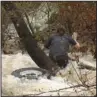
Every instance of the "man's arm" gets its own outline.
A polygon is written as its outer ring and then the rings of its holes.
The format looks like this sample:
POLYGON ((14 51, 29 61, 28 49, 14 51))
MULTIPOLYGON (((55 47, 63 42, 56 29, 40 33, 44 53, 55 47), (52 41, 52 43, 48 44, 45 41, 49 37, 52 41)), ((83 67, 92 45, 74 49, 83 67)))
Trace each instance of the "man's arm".
POLYGON ((76 42, 75 46, 74 44, 75 48, 79 49, 80 48, 80 44, 76 41, 76 42))
POLYGON ((51 44, 52 38, 51 36, 46 42, 44 46, 45 48, 49 48, 51 44))
POLYGON ((75 40, 71 37, 69 35, 68 39, 70 43, 70 44, 74 45, 75 48, 79 49, 80 48, 80 44, 75 40))

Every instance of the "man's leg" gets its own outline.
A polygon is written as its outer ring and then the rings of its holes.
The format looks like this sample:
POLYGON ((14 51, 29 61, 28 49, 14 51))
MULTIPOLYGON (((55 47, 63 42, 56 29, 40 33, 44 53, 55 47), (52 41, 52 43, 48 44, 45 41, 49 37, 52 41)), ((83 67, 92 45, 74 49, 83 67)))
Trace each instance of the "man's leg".
POLYGON ((56 61, 53 57, 53 56, 49 54, 50 59, 55 63, 56 63, 56 61))
POLYGON ((63 55, 61 56, 57 56, 56 60, 58 65, 62 68, 65 68, 67 66, 68 62, 68 56, 63 55))
POLYGON ((67 66, 68 62, 68 56, 66 56, 68 55, 64 56, 64 62, 65 60, 63 67, 65 68, 67 66))

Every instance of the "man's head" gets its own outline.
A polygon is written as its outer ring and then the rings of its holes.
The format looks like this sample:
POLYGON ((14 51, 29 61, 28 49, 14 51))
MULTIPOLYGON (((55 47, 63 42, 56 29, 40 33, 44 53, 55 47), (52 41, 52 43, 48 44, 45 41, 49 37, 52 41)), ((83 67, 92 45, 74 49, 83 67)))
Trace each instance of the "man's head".
POLYGON ((64 28, 58 28, 57 31, 58 35, 62 35, 60 36, 64 35, 65 31, 64 28))

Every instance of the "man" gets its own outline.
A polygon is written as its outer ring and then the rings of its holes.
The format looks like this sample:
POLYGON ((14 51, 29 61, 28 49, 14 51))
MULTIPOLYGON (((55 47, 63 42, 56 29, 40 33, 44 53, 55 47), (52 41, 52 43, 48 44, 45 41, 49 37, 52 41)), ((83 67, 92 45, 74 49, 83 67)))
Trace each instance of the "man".
POLYGON ((80 48, 80 46, 78 42, 73 39, 71 39, 73 38, 67 35, 64 35, 65 31, 63 28, 58 28, 56 35, 51 36, 48 40, 45 45, 46 48, 50 49, 49 56, 53 61, 59 65, 59 67, 64 68, 67 66, 68 62, 68 55, 69 47, 70 45, 74 45, 76 48, 80 48))

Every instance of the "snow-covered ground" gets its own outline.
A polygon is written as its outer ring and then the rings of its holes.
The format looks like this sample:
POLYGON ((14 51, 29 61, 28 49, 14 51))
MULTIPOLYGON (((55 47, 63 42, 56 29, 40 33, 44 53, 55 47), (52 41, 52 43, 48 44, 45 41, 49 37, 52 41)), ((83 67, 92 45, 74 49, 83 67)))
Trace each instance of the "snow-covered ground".
MULTIPOLYGON (((37 80, 33 79, 33 80, 24 79, 22 78, 20 79, 11 75, 12 72, 17 69, 23 68, 34 67, 38 67, 35 63, 29 56, 30 55, 25 54, 17 53, 19 54, 5 55, 3 53, 2 58, 2 95, 12 96, 21 95, 33 95, 52 96, 59 96, 57 95, 66 96, 72 95, 77 96, 79 96, 84 95, 82 96, 89 95, 95 95, 95 93, 96 89, 93 90, 93 93, 92 93, 85 88, 83 87, 69 88, 68 87, 79 84, 81 84, 81 82, 79 80, 78 75, 82 72, 82 73, 87 71, 91 72, 88 70, 84 70, 80 72, 79 71, 78 66, 75 61, 69 63, 67 68, 62 70, 61 69, 62 75, 63 76, 59 76, 57 75, 56 77, 52 77, 51 80, 41 77, 37 80), (68 88, 68 89, 62 89, 64 88, 68 88), (63 90, 58 90, 61 89, 63 90), (77 71, 77 75, 76 73, 77 71), (83 90, 84 89, 84 92, 83 90)), ((91 55, 80 58, 82 59, 86 59, 86 61, 90 61, 91 62, 95 65, 96 63, 95 59, 94 61, 91 55)), ((92 77, 95 76, 96 76, 96 71, 91 71, 92 77)), ((93 84, 95 80, 95 84, 97 79, 93 80, 93 84)))

